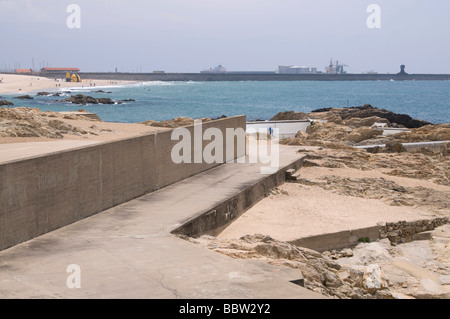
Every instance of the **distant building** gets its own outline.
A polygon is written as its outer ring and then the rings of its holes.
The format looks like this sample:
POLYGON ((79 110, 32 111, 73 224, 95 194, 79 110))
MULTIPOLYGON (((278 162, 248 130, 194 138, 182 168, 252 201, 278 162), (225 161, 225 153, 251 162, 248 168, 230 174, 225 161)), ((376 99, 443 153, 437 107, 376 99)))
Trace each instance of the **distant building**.
POLYGON ((80 70, 81 69, 70 67, 66 68, 62 68, 58 67, 57 68, 49 67, 45 67, 41 69, 42 74, 43 73, 62 73, 79 72, 80 70))
POLYGON ((16 69, 15 68, 14 73, 23 74, 30 74, 32 73, 32 69, 16 69))
POLYGON ((278 73, 281 74, 316 74, 317 72, 317 68, 313 67, 313 68, 305 66, 297 66, 294 65, 290 66, 279 66, 278 69, 278 73))

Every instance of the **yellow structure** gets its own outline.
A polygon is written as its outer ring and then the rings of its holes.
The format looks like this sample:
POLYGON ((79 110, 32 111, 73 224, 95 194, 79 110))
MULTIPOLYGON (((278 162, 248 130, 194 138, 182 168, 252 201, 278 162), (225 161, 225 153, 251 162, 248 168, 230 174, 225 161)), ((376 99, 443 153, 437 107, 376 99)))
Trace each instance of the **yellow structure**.
POLYGON ((82 80, 80 76, 76 73, 68 73, 70 72, 66 73, 66 82, 82 82, 82 80))

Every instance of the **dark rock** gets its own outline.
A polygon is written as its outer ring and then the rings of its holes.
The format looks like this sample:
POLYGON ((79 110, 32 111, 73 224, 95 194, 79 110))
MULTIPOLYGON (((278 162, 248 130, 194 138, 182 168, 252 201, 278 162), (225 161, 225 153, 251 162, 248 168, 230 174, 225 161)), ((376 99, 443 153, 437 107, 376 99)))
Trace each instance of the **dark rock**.
POLYGON ((96 90, 98 91, 92 91, 92 93, 105 93, 109 94, 113 92, 101 90, 96 90))
POLYGON ((34 99, 34 98, 28 95, 23 95, 25 96, 19 96, 14 98, 17 99, 28 99, 31 100, 29 99, 34 99))
POLYGON ((47 96, 51 94, 48 92, 39 92, 38 91, 37 96, 47 96))
POLYGON ((0 100, 0 106, 11 106, 15 105, 13 103, 6 100, 0 100))
POLYGON ((75 104, 79 104, 83 105, 90 104, 115 104, 113 103, 115 102, 108 98, 95 98, 81 94, 78 94, 65 99, 61 102, 69 102, 75 104))
POLYGON ((411 118, 409 115, 403 114, 398 114, 388 110, 375 108, 368 104, 363 106, 347 108, 339 109, 339 114, 343 120, 351 118, 365 118, 369 117, 376 116, 387 119, 391 123, 396 123, 403 126, 407 128, 418 128, 423 126, 433 124, 428 122, 411 118))
POLYGON ((327 112, 331 110, 333 108, 321 108, 311 111, 311 113, 316 113, 327 112))
POLYGON ((222 116, 215 118, 210 119, 213 120, 228 118, 227 117, 226 115, 222 115, 222 116))

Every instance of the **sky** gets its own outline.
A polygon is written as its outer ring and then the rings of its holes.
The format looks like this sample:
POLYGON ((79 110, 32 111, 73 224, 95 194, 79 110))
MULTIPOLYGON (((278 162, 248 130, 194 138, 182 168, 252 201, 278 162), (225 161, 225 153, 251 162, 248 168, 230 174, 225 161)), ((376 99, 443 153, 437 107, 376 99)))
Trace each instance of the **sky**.
POLYGON ((230 71, 274 71, 280 65, 294 65, 315 67, 320 71, 324 71, 331 58, 347 65, 346 70, 350 73, 359 73, 373 71, 380 73, 398 73, 401 64, 405 64, 407 73, 450 73, 450 18, 450 0, 219 0, 0 0, 0 68, 39 68, 43 66, 60 67, 77 67, 86 72, 113 72, 116 68, 120 72, 151 72, 159 69, 168 72, 199 72, 221 64, 230 71), (369 28, 366 21, 373 14, 366 9, 372 4, 376 4, 380 9, 380 28, 369 28), (79 20, 73 20, 72 11, 66 12, 69 4, 76 4, 80 9, 79 20), (67 19, 79 22, 79 28, 68 28, 67 19))

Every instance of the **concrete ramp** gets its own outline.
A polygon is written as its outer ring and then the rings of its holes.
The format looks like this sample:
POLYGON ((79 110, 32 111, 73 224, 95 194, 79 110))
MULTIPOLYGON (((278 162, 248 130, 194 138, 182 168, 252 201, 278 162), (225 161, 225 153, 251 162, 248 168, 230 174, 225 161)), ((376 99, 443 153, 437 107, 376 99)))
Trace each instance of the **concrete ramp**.
MULTIPOLYGON (((0 252, 0 298, 7 298, 256 298, 278 298, 282 299, 299 298, 322 298, 324 297, 293 283, 302 279, 301 271, 289 268, 273 266, 263 261, 234 259, 195 245, 171 234, 172 231, 201 218, 210 211, 233 198, 237 200, 248 198, 248 202, 239 206, 245 209, 267 189, 260 184, 272 178, 274 184, 284 181, 283 173, 289 167, 301 165, 303 155, 297 153, 297 147, 280 146, 280 170, 272 175, 260 175, 260 164, 224 164, 188 178, 159 190, 0 252), (70 265, 79 266, 80 288, 69 288, 72 273, 70 265), (253 187, 254 198, 238 195, 253 187)), ((215 232, 226 224, 205 223, 215 232)), ((238 217, 240 211, 229 211, 238 217)))

